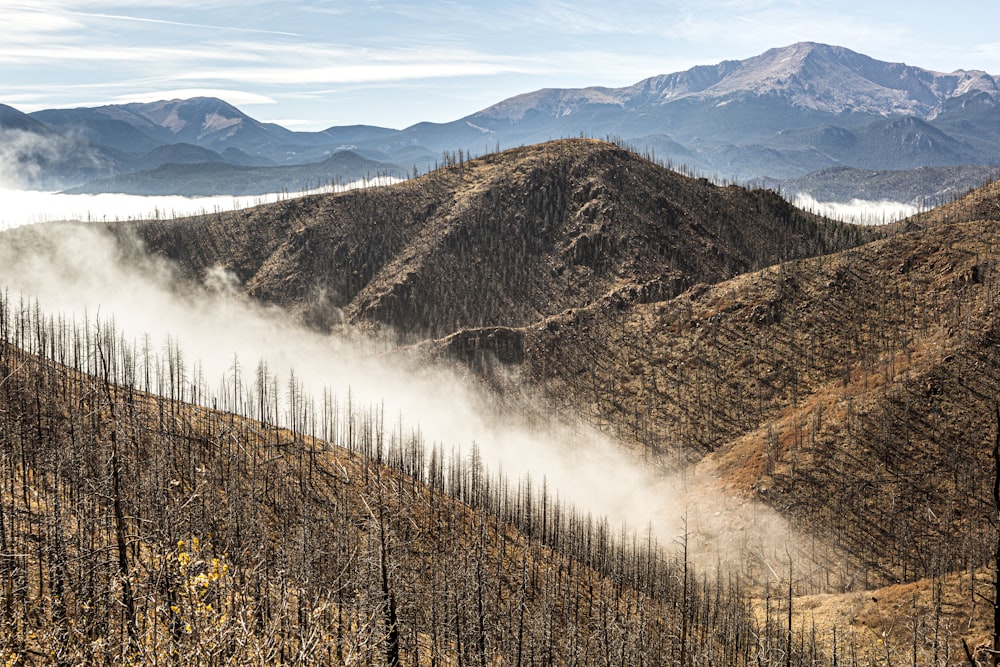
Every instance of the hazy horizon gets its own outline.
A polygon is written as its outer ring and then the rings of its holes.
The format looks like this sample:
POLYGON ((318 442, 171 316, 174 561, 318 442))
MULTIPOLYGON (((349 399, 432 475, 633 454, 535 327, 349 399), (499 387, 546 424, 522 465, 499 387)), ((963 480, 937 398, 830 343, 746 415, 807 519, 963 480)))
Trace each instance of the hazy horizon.
POLYGON ((283 3, 261 0, 238 4, 206 2, 44 0, 28 5, 0 1, 0 65, 4 70, 0 102, 24 111, 206 96, 221 97, 258 119, 298 130, 320 130, 333 126, 368 124, 400 129, 421 122, 447 122, 469 115, 510 97, 544 88, 615 87, 631 85, 645 78, 758 55, 769 49, 807 40, 842 46, 886 62, 900 62, 942 72, 973 68, 1000 74, 1000 44, 992 28, 998 9, 960 0, 943 12, 925 0, 910 3, 904 13, 898 6, 849 1, 819 5, 783 0, 714 0, 698 4, 649 0, 613 5, 594 1, 516 0, 503 6, 439 1, 415 4, 405 0, 333 6, 299 0, 283 3))

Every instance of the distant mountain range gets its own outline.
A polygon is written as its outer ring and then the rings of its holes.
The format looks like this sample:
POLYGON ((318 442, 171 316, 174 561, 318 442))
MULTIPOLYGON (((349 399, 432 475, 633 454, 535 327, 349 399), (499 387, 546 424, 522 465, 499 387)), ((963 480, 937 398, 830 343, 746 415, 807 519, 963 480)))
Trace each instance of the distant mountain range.
MULTIPOLYGON (((897 171, 957 165, 1000 166, 1000 86, 996 77, 977 70, 940 73, 903 64, 882 62, 844 48, 812 43, 800 43, 752 57, 650 78, 623 88, 545 89, 513 97, 481 111, 448 123, 420 123, 401 130, 369 126, 332 127, 321 132, 295 132, 274 124, 259 122, 222 100, 203 98, 73 109, 53 109, 28 114, 0 105, 0 131, 3 135, 1 175, 33 187, 72 187, 97 179, 87 190, 208 194, 206 179, 180 179, 177 169, 160 170, 164 165, 220 163, 247 170, 228 183, 242 183, 241 192, 289 186, 288 172, 276 172, 273 183, 266 175, 269 167, 315 165, 301 171, 303 188, 320 180, 357 178, 357 166, 395 176, 429 169, 447 152, 473 154, 571 136, 617 137, 662 161, 707 175, 745 182, 762 179, 794 179, 832 167, 897 171), (348 150, 359 158, 345 161, 353 171, 330 175, 330 157, 348 150)), ((967 186, 980 185, 981 171, 967 186)))

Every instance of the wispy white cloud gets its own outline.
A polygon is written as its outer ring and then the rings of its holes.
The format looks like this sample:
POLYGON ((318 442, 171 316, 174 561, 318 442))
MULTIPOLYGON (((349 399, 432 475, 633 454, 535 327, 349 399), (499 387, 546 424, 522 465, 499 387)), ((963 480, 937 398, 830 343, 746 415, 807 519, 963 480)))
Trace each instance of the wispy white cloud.
POLYGON ((276 104, 277 102, 273 97, 243 90, 203 88, 187 88, 183 89, 166 89, 118 96, 113 99, 113 103, 118 104, 152 102, 167 99, 186 99, 196 97, 217 97, 237 106, 242 105, 276 104))
POLYGON ((65 13, 41 11, 37 8, 5 5, 0 4, 0 26, 8 26, 2 30, 5 42, 28 43, 34 43, 50 39, 53 33, 63 33, 81 28, 83 24, 79 19, 65 13))
POLYGON ((50 43, 43 49, 18 45, 0 45, 0 63, 42 65, 57 63, 75 66, 82 62, 91 63, 99 62, 114 63, 117 70, 133 70, 144 64, 157 63, 167 66, 181 62, 202 62, 206 60, 239 62, 247 60, 247 54, 213 47, 186 47, 118 45, 110 44, 95 45, 75 43, 50 43))
POLYGON ((560 1, 542 3, 542 11, 537 18, 546 25, 559 25, 570 33, 588 35, 610 33, 640 33, 645 30, 644 25, 648 25, 649 21, 657 22, 657 16, 649 16, 646 23, 638 23, 628 20, 629 9, 621 5, 582 3, 573 3, 560 1))
POLYGON ((299 33, 286 32, 256 28, 244 28, 236 26, 221 24, 214 25, 134 16, 98 13, 77 11, 72 13, 78 16, 116 21, 125 21, 169 26, 185 28, 195 28, 215 31, 253 33, 277 35, 292 37, 302 37, 299 33))
POLYGON ((170 77, 175 80, 185 80, 248 82, 279 85, 326 84, 393 81, 474 76, 485 76, 508 72, 523 71, 522 68, 495 62, 425 62, 401 64, 347 64, 322 67, 268 67, 194 70, 170 77))
POLYGON ((53 14, 53 13, 78 11, 83 12, 105 10, 109 13, 117 11, 141 11, 159 9, 181 10, 185 11, 196 10, 237 10, 242 11, 257 5, 273 4, 273 0, 244 0, 237 5, 230 0, 90 0, 30 0, 30 2, 1 0, 0 9, 9 8, 53 14))

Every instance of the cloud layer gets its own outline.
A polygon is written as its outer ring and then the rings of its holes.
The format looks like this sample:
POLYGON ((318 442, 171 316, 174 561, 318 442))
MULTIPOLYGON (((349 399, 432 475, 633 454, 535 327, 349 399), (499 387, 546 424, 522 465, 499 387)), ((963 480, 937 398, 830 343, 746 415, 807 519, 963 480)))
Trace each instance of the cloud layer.
MULTIPOLYGON (((0 230, 32 224, 59 221, 112 222, 145 219, 167 219, 250 207, 312 193, 341 191, 371 185, 388 184, 398 179, 380 178, 370 182, 358 181, 341 186, 337 185, 298 193, 276 193, 248 196, 230 196, 226 195, 202 197, 168 196, 144 196, 113 193, 73 195, 55 192, 16 189, 0 187, 0 199, 4 204, 0 209, 0 230)), ((3 172, 0 172, 0 183, 3 183, 3 172)))
POLYGON ((845 222, 868 225, 879 225, 897 221, 917 213, 919 208, 911 204, 891 201, 874 201, 855 199, 848 203, 836 202, 821 202, 807 194, 797 193, 793 199, 792 203, 799 208, 845 222))

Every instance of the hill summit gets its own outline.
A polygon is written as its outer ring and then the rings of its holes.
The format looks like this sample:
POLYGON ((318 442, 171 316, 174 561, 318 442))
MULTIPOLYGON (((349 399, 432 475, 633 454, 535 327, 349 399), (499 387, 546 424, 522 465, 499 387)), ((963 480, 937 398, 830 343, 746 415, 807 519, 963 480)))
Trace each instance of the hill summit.
POLYGON ((594 140, 572 139, 506 151, 470 161, 454 155, 442 170, 391 187, 291 200, 263 208, 178 221, 147 221, 134 225, 147 247, 180 262, 196 280, 218 265, 231 271, 249 295, 308 312, 320 302, 346 320, 388 326, 408 336, 443 336, 463 328, 523 325, 568 309, 582 307, 617 291, 644 302, 667 298, 698 282, 715 282, 755 268, 854 245, 865 238, 865 231, 803 213, 771 191, 719 186, 673 172, 614 145, 594 140))

